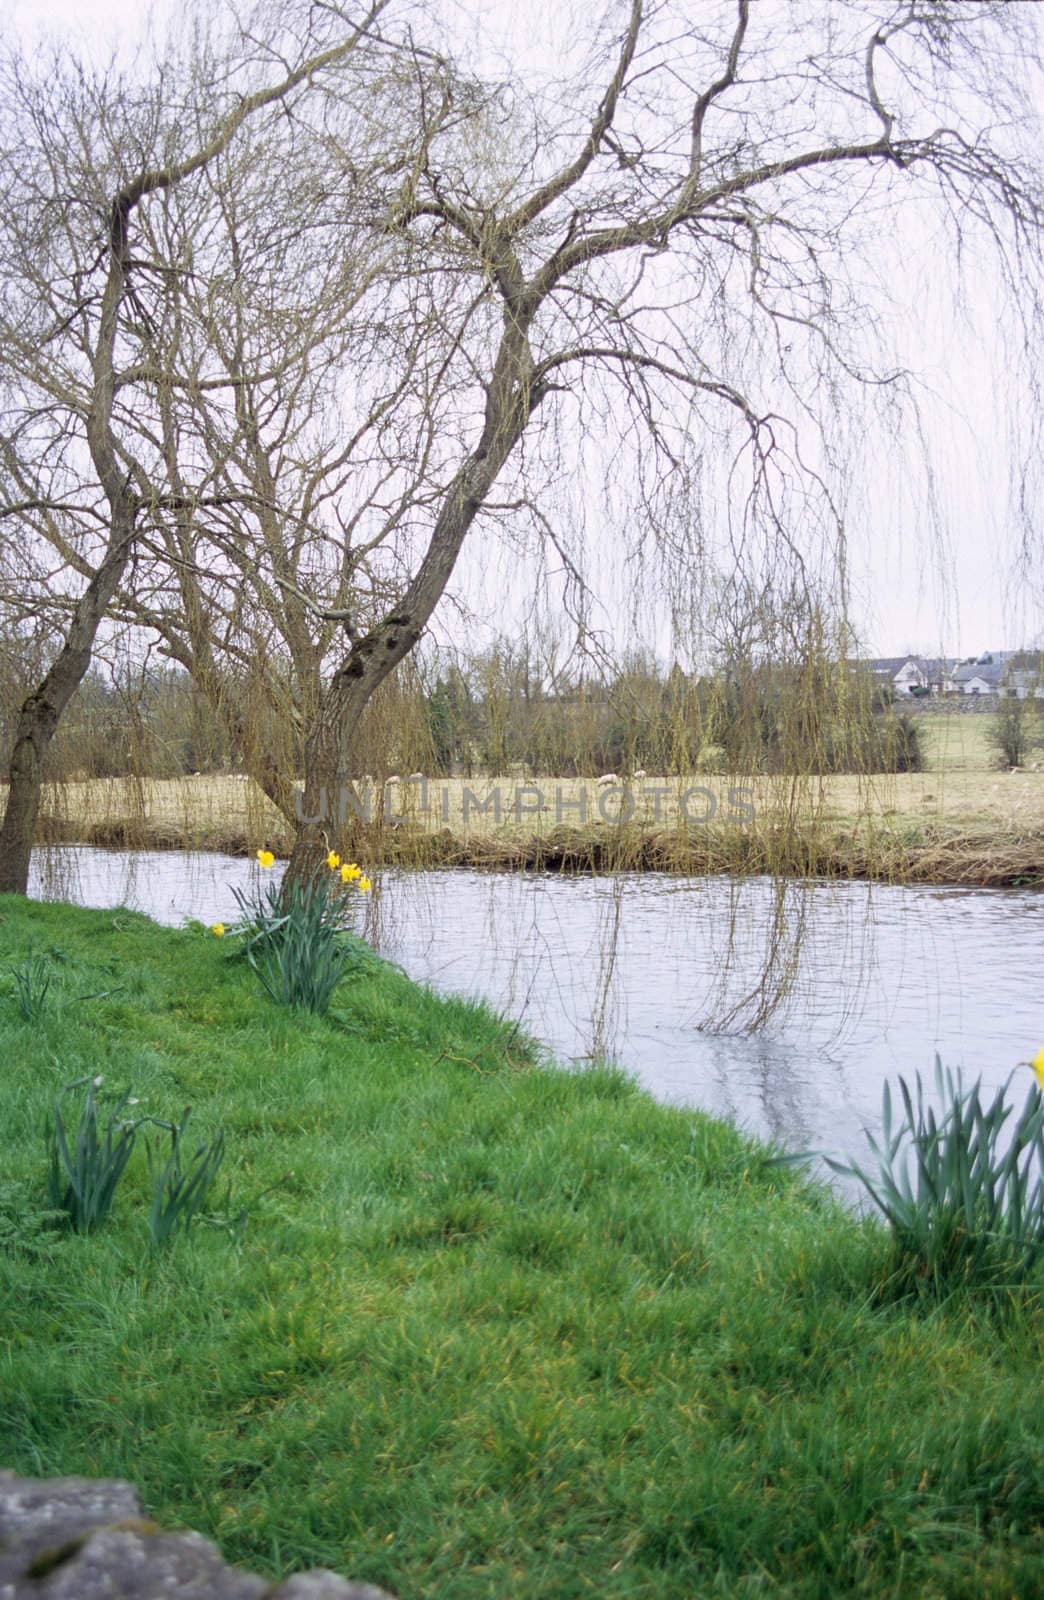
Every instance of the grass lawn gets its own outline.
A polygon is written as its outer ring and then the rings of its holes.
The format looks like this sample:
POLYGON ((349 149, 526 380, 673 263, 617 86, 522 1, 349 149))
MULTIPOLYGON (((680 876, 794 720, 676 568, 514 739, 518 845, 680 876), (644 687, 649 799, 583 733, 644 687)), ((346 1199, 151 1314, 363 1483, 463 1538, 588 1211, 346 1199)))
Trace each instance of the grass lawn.
POLYGON ((1044 1434, 1040 1304, 999 1307, 960 1297, 940 1307, 889 1299, 887 1236, 780 1169, 728 1127, 696 1113, 665 1108, 609 1070, 572 1075, 537 1063, 514 1029, 485 1010, 424 992, 389 968, 345 981, 325 1022, 280 1011, 217 939, 158 928, 143 917, 0 898, 0 1465, 31 1474, 128 1476, 159 1520, 190 1525, 217 1540, 226 1556, 274 1574, 324 1564, 407 1597, 758 1596, 1032 1597, 1044 1583, 1044 1434), (204 1223, 160 1253, 148 1244, 146 1163, 136 1150, 108 1223, 94 1235, 33 1233, 26 1207, 44 1201, 46 1113, 62 1083, 91 1072, 166 1118, 192 1104, 200 1129, 225 1127, 234 1202, 259 1193, 240 1241, 204 1223), (21 1021, 7 970, 30 942, 54 959, 54 982, 42 1021, 21 1021))

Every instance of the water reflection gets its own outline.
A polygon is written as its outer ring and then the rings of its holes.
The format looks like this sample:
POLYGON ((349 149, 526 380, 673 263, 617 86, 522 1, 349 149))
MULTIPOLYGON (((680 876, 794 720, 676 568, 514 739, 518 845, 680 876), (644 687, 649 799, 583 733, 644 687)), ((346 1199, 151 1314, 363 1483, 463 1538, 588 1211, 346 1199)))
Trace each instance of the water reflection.
MULTIPOLYGON (((862 1149, 861 1127, 877 1123, 883 1078, 931 1071, 935 1052, 992 1088, 1004 1082, 1012 1065, 1044 1043, 1044 896, 1034 891, 984 891, 837 883, 810 884, 662 876, 589 878, 445 871, 385 873, 366 909, 365 932, 383 953, 437 988, 477 995, 519 1018, 561 1058, 581 1062, 600 1052, 613 1055, 662 1100, 697 1105, 792 1148, 862 1149), (761 1032, 745 1032, 763 1004, 759 984, 767 948, 776 1010, 761 1032)), ((116 853, 70 847, 35 863, 31 892, 97 906, 127 904, 165 922, 235 920, 233 885, 248 887, 260 870, 250 861, 205 853, 116 853)))

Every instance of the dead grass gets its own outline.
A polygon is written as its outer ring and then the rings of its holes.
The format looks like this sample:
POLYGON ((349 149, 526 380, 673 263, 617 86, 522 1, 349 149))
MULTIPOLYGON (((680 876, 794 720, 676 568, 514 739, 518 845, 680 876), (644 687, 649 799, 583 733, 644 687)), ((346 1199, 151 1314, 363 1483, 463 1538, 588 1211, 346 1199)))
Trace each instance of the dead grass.
MULTIPOLYGON (((606 789, 595 782, 560 778, 432 779, 427 786, 407 781, 387 788, 363 787, 370 823, 353 822, 346 835, 331 827, 331 841, 346 838, 371 861, 586 870, 789 871, 982 884, 1044 882, 1044 771, 1001 772, 990 766, 986 716, 925 716, 923 720, 929 770, 918 774, 823 778, 804 787, 781 778, 728 779, 707 773, 672 779, 649 776, 606 789)), ((244 854, 264 845, 283 853, 291 846, 290 830, 257 787, 245 777, 227 775, 166 780, 116 779, 64 784, 48 792, 42 837, 119 847, 204 848, 244 854)))

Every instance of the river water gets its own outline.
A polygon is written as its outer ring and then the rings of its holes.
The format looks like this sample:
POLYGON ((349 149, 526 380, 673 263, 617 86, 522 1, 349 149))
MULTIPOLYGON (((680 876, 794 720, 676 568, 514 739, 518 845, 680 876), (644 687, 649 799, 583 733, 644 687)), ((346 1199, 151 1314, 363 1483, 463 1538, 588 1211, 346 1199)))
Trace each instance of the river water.
MULTIPOLYGON (((383 954, 437 989, 479 996, 519 1020, 561 1060, 581 1063, 600 1053, 617 1060, 663 1101, 698 1106, 791 1149, 863 1154, 863 1127, 878 1127, 883 1081, 932 1072, 935 1054, 991 1088, 1003 1085, 1012 1067, 1044 1045, 1044 893, 826 882, 777 886, 767 879, 684 878, 655 874, 616 878, 435 870, 385 872, 367 902, 363 931, 383 954)), ((30 893, 98 907, 131 906, 164 923, 235 921, 234 885, 250 891, 262 875, 254 862, 212 853, 114 852, 70 846, 35 858, 30 893)), ((1018 1075, 1010 1097, 1020 1105, 1031 1078, 1018 1075)))

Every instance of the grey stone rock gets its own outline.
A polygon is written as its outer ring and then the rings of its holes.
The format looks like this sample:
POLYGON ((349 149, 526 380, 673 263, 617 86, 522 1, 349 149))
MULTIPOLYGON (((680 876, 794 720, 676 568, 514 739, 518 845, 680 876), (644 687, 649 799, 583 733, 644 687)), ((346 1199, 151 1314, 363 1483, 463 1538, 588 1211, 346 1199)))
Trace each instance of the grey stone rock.
POLYGON ((265 1600, 391 1600, 387 1593, 368 1584, 354 1583, 324 1569, 317 1569, 310 1572, 293 1576, 268 1593, 265 1600))
POLYGON ((273 1586, 269 1580, 226 1565, 217 1547, 197 1533, 167 1533, 145 1518, 137 1491, 128 1483, 80 1478, 30 1480, 0 1471, 0 1600, 393 1600, 382 1590, 349 1581, 323 1569, 297 1575, 273 1586))
POLYGON ((258 1600, 263 1600, 270 1586, 265 1580, 226 1566, 216 1548, 199 1535, 140 1532, 115 1525, 92 1531, 80 1541, 77 1547, 44 1578, 31 1580, 22 1593, 15 1587, 17 1600, 34 1594, 45 1600, 166 1600, 258 1600))
POLYGON ((12 1542, 44 1546, 65 1543, 91 1528, 113 1522, 142 1517, 144 1513, 138 1494, 129 1483, 73 1477, 45 1480, 22 1479, 7 1471, 0 1471, 0 1548, 6 1550, 12 1542))

